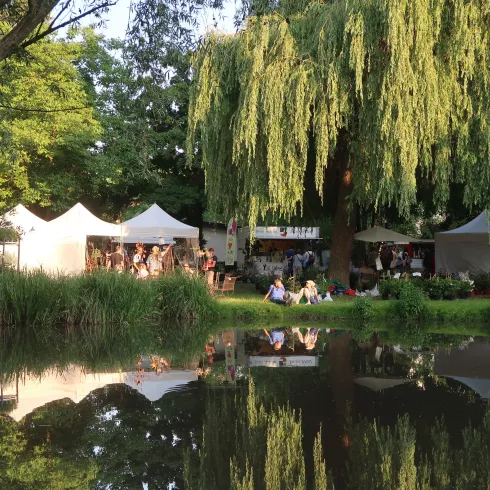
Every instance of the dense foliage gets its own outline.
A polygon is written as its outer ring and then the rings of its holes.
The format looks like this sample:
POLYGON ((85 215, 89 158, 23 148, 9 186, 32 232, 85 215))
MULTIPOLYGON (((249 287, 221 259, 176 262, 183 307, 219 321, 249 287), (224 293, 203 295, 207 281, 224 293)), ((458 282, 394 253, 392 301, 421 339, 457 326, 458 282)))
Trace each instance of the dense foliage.
MULTIPOLYGON (((439 204, 447 203, 451 182, 461 182, 463 202, 469 205, 489 205, 489 164, 489 3, 484 1, 446 0, 401 1, 369 0, 314 2, 269 2, 271 8, 256 8, 257 16, 249 18, 244 29, 231 37, 212 33, 194 60, 195 77, 189 121, 188 155, 191 159, 197 147, 202 153, 211 208, 230 216, 236 214, 253 227, 269 210, 288 217, 301 211, 305 189, 313 178, 317 192, 328 202, 336 195, 325 195, 326 177, 339 178, 338 174, 328 172, 329 168, 339 166, 341 174, 336 186, 344 190, 351 209, 357 204, 362 208, 393 204, 398 214, 409 215, 422 182, 430 184, 432 201, 439 204), (315 162, 313 173, 308 170, 312 158, 315 162)), ((336 223, 335 237, 355 215, 346 215, 336 223)), ((333 265, 343 250, 334 243, 333 265)), ((351 241, 354 227, 341 240, 351 241)), ((342 256, 344 270, 349 260, 342 256)))

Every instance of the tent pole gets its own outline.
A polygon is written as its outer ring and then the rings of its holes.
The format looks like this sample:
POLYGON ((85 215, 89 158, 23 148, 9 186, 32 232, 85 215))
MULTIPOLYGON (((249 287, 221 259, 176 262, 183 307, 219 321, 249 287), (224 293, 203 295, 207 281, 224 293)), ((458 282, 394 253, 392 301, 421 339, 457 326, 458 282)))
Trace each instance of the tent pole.
POLYGON ((17 263, 17 272, 20 272, 20 241, 20 237, 18 240, 18 246, 17 263))
POLYGON ((5 241, 3 241, 2 252, 2 271, 4 270, 5 266, 5 241))

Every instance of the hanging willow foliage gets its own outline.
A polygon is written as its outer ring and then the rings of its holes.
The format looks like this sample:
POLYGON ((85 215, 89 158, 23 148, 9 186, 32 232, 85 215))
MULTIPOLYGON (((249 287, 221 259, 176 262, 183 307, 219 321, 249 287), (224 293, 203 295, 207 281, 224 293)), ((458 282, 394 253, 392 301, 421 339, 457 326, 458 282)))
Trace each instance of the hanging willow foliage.
POLYGON ((203 158, 209 203, 213 211, 247 220, 253 228, 259 218, 269 211, 287 217, 297 212, 302 202, 308 151, 313 141, 316 158, 315 188, 322 195, 325 170, 335 153, 339 131, 346 133, 350 164, 354 179, 352 201, 363 205, 396 204, 400 213, 406 215, 416 199, 417 179, 427 179, 435 184, 434 201, 441 206, 448 199, 450 182, 464 182, 466 205, 488 205, 490 181, 490 2, 486 0, 338 0, 327 3, 318 0, 309 2, 303 12, 286 17, 279 12, 249 19, 245 29, 232 36, 210 35, 194 59, 195 76, 189 115, 188 155, 195 155, 198 134, 203 158))

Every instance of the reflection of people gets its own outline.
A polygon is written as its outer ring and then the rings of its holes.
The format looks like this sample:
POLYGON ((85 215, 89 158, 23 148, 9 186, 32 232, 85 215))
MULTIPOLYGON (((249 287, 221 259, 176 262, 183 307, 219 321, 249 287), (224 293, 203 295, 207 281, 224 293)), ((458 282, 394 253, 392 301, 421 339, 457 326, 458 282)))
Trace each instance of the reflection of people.
POLYGON ((285 335, 284 330, 280 329, 274 329, 269 333, 264 327, 264 332, 267 336, 269 340, 269 342, 273 347, 275 351, 276 351, 280 350, 284 343, 285 339, 285 335))
POLYGON ((318 336, 319 328, 307 328, 305 334, 302 333, 299 328, 293 328, 292 331, 293 333, 297 333, 300 342, 304 344, 306 349, 309 350, 314 349, 318 336))
POLYGON ((207 259, 204 264, 203 269, 205 272, 207 283, 210 288, 212 288, 214 279, 214 274, 217 261, 217 257, 214 253, 214 249, 210 248, 207 253, 207 259))
POLYGON ((286 298, 286 294, 285 289, 280 278, 279 277, 275 279, 274 283, 270 286, 268 291, 264 298, 264 302, 268 300, 274 303, 279 304, 286 305, 287 303, 286 298))
POLYGON ((295 303, 299 303, 303 296, 307 299, 307 304, 319 304, 318 293, 314 281, 309 280, 305 282, 305 287, 301 289, 297 299, 295 303))

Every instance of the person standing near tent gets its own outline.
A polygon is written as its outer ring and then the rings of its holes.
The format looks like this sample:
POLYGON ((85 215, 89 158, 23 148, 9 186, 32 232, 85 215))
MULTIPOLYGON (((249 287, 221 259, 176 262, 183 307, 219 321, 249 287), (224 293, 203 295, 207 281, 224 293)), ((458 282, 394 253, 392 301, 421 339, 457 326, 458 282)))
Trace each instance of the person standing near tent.
POLYGON ((149 270, 150 275, 155 277, 161 274, 163 267, 161 258, 160 253, 160 249, 157 245, 152 248, 152 253, 149 257, 147 261, 147 265, 149 270))
POLYGON ((216 256, 213 248, 210 248, 206 255, 207 258, 204 264, 203 269, 205 273, 208 286, 212 291, 214 279, 214 274, 217 261, 217 257, 216 256))
POLYGON ((117 246, 115 250, 115 252, 110 255, 110 258, 107 263, 107 271, 110 267, 111 268, 116 271, 120 271, 124 270, 124 256, 122 252, 121 246, 117 246))

